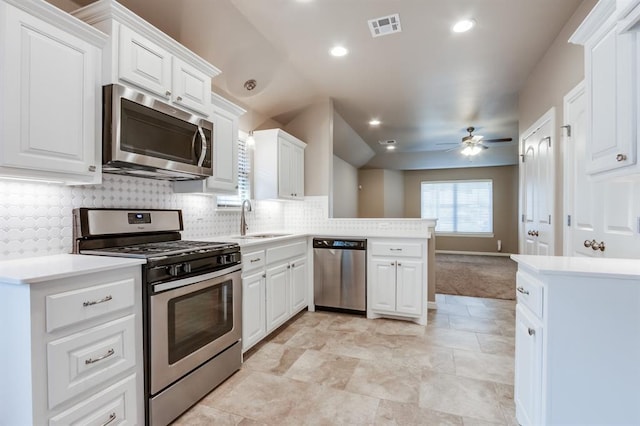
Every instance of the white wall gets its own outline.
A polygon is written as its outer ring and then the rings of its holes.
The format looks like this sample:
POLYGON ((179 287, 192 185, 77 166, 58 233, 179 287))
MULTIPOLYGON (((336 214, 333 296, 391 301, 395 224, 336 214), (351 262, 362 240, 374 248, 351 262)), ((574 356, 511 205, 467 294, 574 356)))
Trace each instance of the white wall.
POLYGON ((358 170, 350 164, 342 160, 334 154, 333 159, 333 218, 350 218, 357 217, 358 211, 358 170))

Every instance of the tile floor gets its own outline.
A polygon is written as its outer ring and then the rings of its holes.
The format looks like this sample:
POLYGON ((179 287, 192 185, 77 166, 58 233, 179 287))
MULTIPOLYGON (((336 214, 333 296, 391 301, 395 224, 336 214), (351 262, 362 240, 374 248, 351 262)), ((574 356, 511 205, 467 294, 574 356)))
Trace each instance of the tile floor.
POLYGON ((259 424, 296 425, 361 425, 516 425, 513 395, 515 301, 509 301, 445 295, 437 295, 438 310, 429 310, 427 327, 408 322, 382 319, 370 320, 358 316, 321 312, 305 312, 297 316, 247 353, 241 370, 212 392, 176 421, 174 425, 255 425, 259 424))

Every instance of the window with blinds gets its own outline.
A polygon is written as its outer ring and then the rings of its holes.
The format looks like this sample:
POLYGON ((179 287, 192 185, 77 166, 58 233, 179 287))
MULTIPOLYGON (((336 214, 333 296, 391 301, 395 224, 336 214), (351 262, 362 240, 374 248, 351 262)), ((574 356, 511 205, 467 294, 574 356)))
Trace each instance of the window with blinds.
POLYGON ((421 218, 438 218, 436 233, 467 234, 489 234, 493 232, 493 205, 492 180, 475 180, 471 181, 453 181, 421 182, 421 218))
POLYGON ((248 148, 245 140, 239 138, 238 145, 238 193, 234 195, 218 195, 216 198, 217 208, 240 208, 243 199, 249 199, 251 194, 250 181, 251 162, 248 148))

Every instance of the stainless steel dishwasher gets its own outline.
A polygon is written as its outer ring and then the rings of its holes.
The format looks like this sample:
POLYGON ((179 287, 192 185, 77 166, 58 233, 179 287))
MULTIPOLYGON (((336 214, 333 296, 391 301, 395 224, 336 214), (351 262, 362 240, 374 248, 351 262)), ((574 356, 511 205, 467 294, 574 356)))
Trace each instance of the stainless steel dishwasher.
POLYGON ((314 256, 314 303, 316 308, 322 310, 330 310, 362 314, 366 314, 366 239, 313 238, 314 256))

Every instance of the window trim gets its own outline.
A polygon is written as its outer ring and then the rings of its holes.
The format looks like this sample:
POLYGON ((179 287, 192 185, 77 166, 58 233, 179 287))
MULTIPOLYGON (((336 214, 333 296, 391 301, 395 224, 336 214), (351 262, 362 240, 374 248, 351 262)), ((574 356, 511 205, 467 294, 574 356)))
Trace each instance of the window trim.
POLYGON ((248 138, 248 133, 241 130, 239 130, 237 139, 238 143, 238 152, 237 159, 238 163, 237 167, 238 173, 238 192, 236 195, 239 199, 238 205, 219 205, 219 199, 223 197, 234 197, 234 195, 226 194, 221 194, 215 195, 215 210, 222 212, 232 212, 241 210, 241 204, 243 200, 240 193, 241 189, 240 175, 241 171, 240 162, 241 158, 240 151, 240 143, 245 144, 244 151, 245 149, 246 167, 248 170, 246 174, 247 184, 247 198, 251 199, 252 195, 252 174, 253 152, 252 148, 245 146, 248 138))
POLYGON ((491 185, 491 231, 470 232, 442 231, 437 231, 437 225, 435 232, 436 236, 447 237, 479 238, 492 238, 495 236, 494 215, 494 196, 493 183, 494 179, 489 178, 487 179, 459 179, 437 180, 432 181, 424 180, 420 182, 420 198, 421 218, 422 216, 422 209, 423 205, 422 202, 423 192, 422 188, 423 184, 456 184, 461 183, 484 182, 489 182, 491 185))

